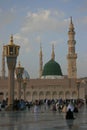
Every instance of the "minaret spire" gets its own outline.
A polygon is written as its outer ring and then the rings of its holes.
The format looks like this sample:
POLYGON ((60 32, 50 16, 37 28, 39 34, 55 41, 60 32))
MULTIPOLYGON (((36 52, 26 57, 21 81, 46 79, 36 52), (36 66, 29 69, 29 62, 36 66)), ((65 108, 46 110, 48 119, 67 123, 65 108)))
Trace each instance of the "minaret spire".
POLYGON ((54 44, 52 44, 52 50, 51 59, 55 60, 55 56, 54 49, 54 44))
POLYGON ((70 24, 69 29, 70 31, 74 31, 74 27, 72 19, 72 15, 70 18, 70 24))
POLYGON ((70 22, 72 25, 72 15, 70 18, 70 22))
POLYGON ((40 79, 42 75, 43 65, 43 57, 42 50, 41 41, 40 44, 40 55, 39 53, 40 57, 40 65, 39 74, 40 79))
POLYGON ((68 34, 69 39, 68 42, 68 53, 67 57, 68 61, 68 77, 71 78, 76 78, 77 76, 77 69, 76 64, 77 54, 75 52, 75 46, 76 42, 74 36, 75 38, 75 35, 74 26, 72 21, 72 17, 70 17, 70 24, 68 34))

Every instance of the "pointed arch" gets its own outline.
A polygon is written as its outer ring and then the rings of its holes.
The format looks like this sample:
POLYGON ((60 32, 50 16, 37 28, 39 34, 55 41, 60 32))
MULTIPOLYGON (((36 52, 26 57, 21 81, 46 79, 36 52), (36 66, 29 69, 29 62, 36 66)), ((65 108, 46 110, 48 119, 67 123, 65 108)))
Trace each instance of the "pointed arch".
POLYGON ((63 98, 62 99, 64 98, 64 93, 65 92, 61 91, 59 93, 59 98, 63 98))
POLYGON ((69 91, 66 91, 65 94, 65 98, 67 99, 71 99, 71 96, 69 91))
POLYGON ((38 99, 37 94, 38 96, 37 91, 34 91, 32 94, 33 100, 37 100, 38 99))
POLYGON ((31 99, 31 92, 27 91, 26 94, 26 100, 30 101, 31 99))
POLYGON ((74 91, 72 93, 72 99, 77 99, 77 93, 78 92, 74 91))
POLYGON ((51 99, 51 95, 50 91, 47 91, 45 96, 47 100, 48 99, 51 99))
POLYGON ((40 91, 39 96, 40 101, 41 100, 44 99, 44 92, 42 91, 40 91))
POLYGON ((52 95, 52 99, 57 99, 57 92, 55 91, 53 91, 52 95))

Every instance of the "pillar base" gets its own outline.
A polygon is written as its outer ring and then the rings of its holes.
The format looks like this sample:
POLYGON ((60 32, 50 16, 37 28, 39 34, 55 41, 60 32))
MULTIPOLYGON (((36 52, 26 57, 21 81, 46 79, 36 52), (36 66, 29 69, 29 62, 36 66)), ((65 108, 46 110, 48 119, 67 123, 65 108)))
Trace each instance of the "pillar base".
POLYGON ((11 104, 7 106, 5 110, 8 111, 13 111, 13 104, 11 104))

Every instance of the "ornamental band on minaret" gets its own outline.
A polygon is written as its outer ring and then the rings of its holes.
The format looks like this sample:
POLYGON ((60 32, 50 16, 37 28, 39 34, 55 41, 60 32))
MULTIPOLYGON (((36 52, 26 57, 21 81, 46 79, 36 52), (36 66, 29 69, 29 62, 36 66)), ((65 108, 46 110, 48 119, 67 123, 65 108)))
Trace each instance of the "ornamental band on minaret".
POLYGON ((70 23, 68 34, 69 39, 68 42, 68 53, 67 57, 68 63, 68 78, 77 78, 77 68, 76 64, 77 54, 75 52, 75 46, 76 42, 74 38, 75 36, 74 26, 72 21, 72 17, 71 16, 70 23))

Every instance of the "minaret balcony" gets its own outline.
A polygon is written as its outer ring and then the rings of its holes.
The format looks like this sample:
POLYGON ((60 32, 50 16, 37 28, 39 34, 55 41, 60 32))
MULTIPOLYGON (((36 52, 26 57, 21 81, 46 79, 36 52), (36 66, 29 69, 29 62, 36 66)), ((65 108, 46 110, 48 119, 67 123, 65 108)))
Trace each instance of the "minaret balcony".
POLYGON ((77 54, 68 54, 67 57, 69 59, 76 59, 77 58, 77 54))
POLYGON ((72 39, 68 40, 68 44, 74 44, 75 45, 76 44, 76 40, 72 40, 74 39, 70 40, 72 39))

